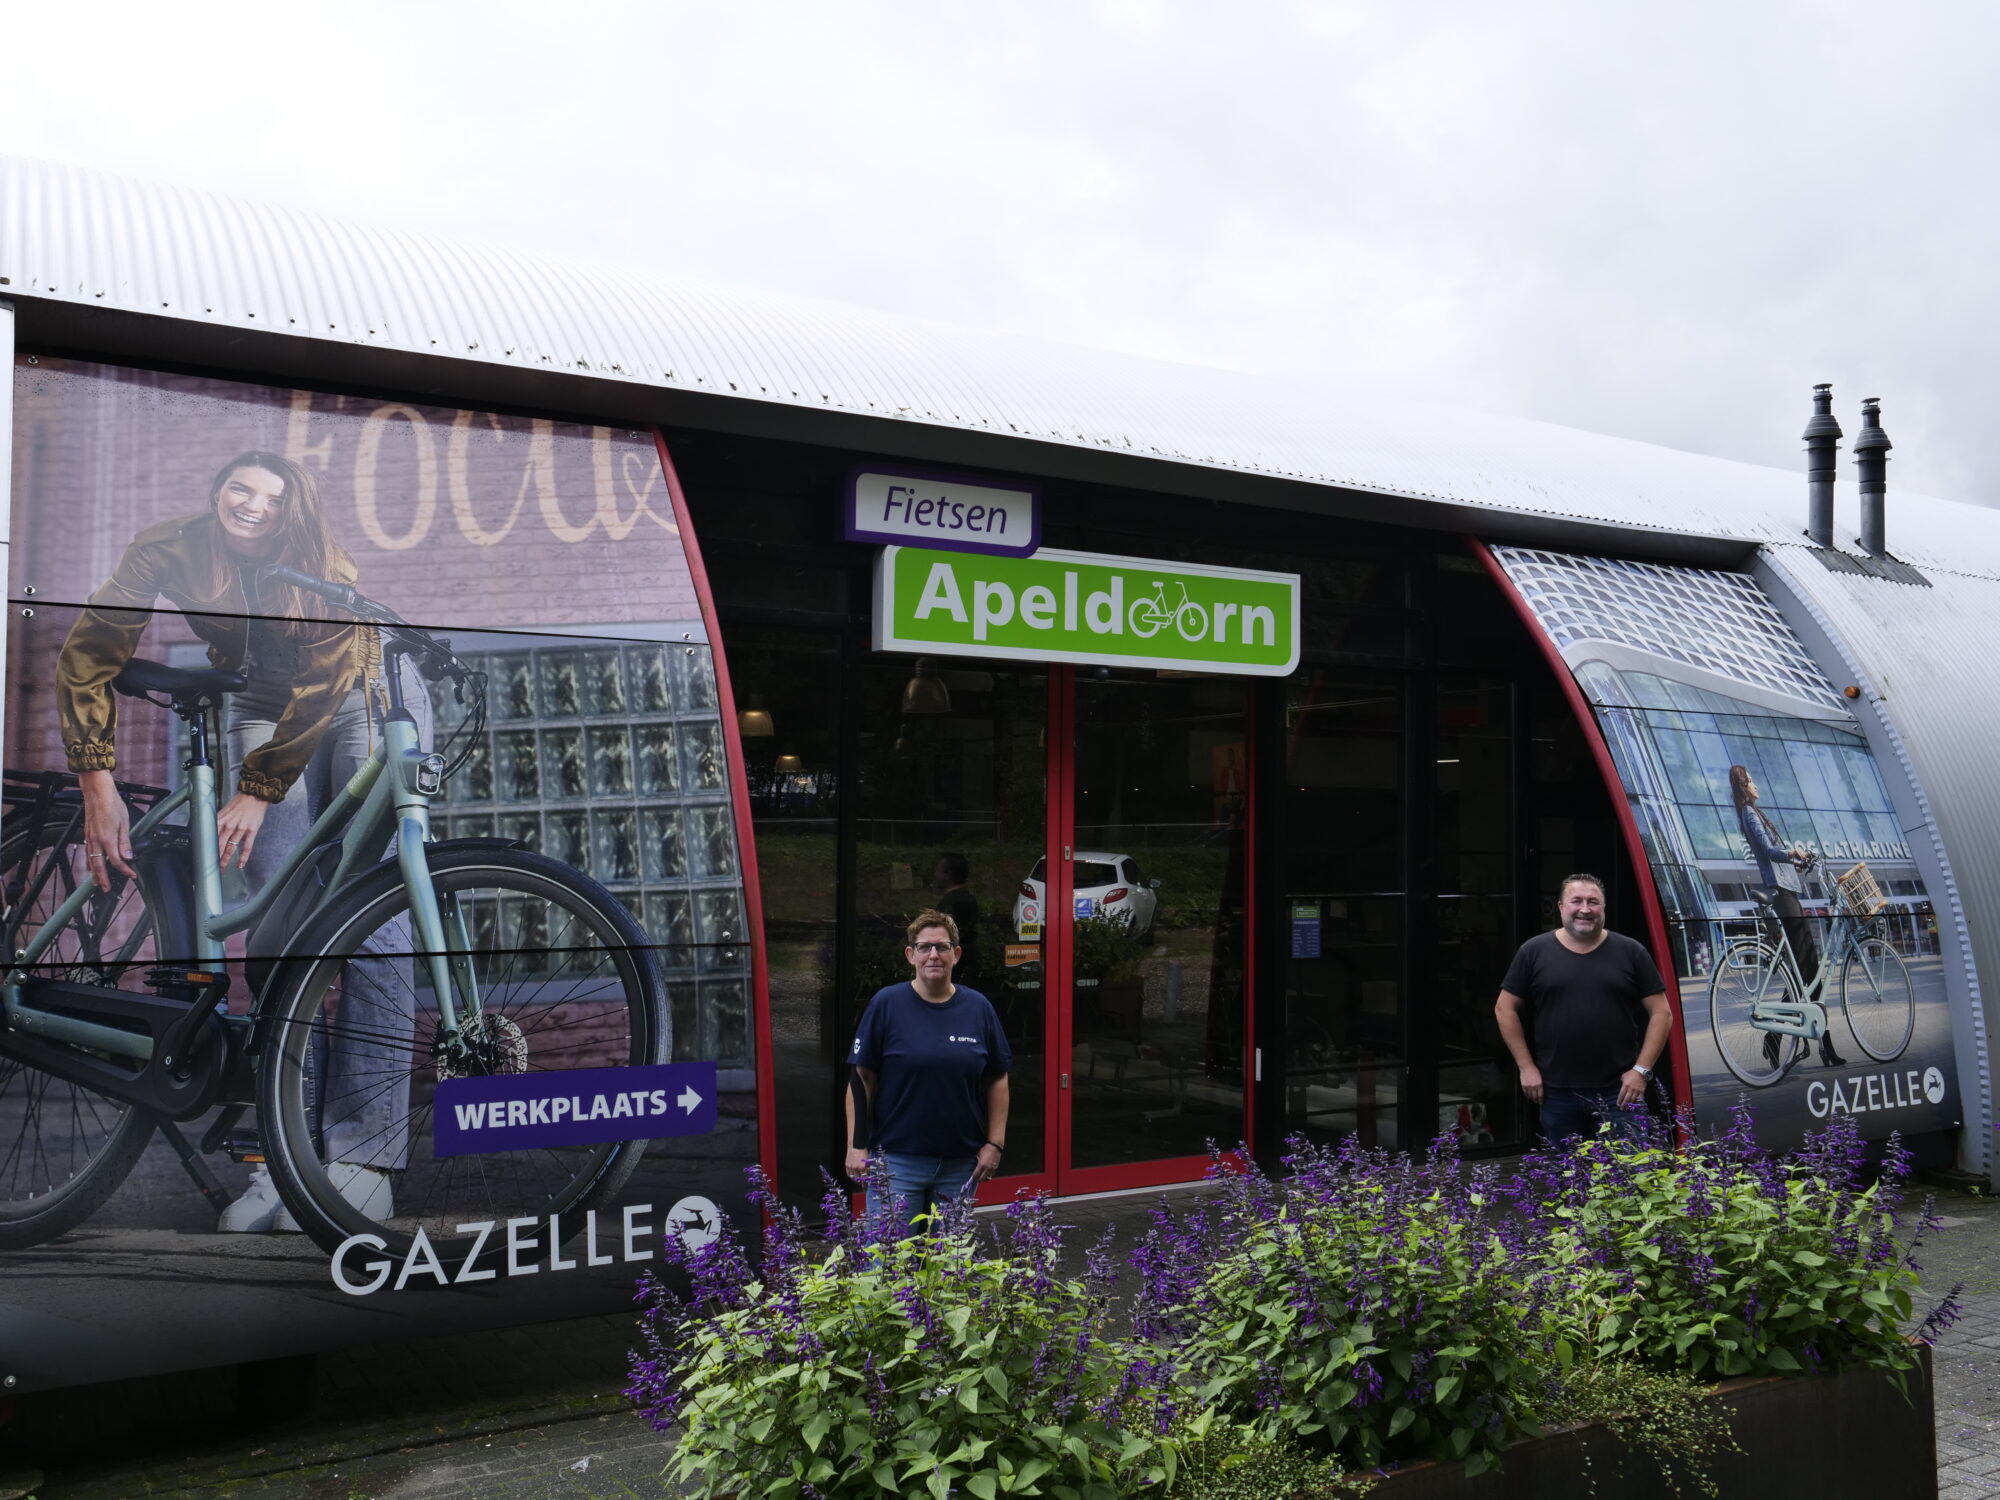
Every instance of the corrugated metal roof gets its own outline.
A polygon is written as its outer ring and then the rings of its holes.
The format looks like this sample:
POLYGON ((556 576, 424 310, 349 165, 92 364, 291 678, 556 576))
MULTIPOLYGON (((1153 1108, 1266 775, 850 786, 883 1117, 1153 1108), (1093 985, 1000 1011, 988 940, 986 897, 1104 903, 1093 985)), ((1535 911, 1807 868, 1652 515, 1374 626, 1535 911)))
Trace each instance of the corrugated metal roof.
POLYGON ((1825 568, 1806 546, 1767 547, 1763 554, 1781 602, 1787 593, 1810 613, 1885 726, 1894 753, 1909 772, 1928 827, 1909 830, 1913 845, 1929 839, 1946 889, 1931 891, 1942 934, 1956 930, 1974 958, 1953 1008, 1968 1030, 1960 1037, 1961 1059, 1973 1062, 1978 1113, 1968 1110, 1967 1154, 1983 1169, 1993 1162, 1993 1102, 1986 1005, 2000 1000, 2000 795, 1995 790, 1996 747, 2000 745, 2000 697, 1977 689, 2000 659, 2000 581, 1938 572, 1929 589, 1825 568))
MULTIPOLYGON (((948 326, 839 304, 606 272, 26 159, 0 156, 0 296, 62 301, 407 353, 437 355, 801 408, 839 411, 1474 507, 1753 543, 1795 540, 1804 521, 1802 476, 1526 420, 1381 400, 1310 386, 948 326)), ((2000 577, 2000 512, 1892 492, 1891 547, 1918 566, 2000 577)))

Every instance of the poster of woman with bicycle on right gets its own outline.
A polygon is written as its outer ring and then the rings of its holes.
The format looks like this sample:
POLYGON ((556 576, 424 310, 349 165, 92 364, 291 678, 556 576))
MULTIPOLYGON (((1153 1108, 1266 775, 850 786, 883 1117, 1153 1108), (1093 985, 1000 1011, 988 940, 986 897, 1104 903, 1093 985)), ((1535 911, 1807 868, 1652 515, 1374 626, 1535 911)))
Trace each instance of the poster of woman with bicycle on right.
POLYGON ((1697 1118, 1704 1128, 1724 1125, 1738 1101, 1750 1104, 1760 1137, 1780 1143, 1844 1114, 1870 1139, 1948 1129, 1963 1120, 1936 912, 1882 768, 1847 700, 1827 679, 1754 579, 1740 575, 1500 547, 1496 555, 1558 647, 1594 711, 1636 819, 1668 925, 1697 1118))

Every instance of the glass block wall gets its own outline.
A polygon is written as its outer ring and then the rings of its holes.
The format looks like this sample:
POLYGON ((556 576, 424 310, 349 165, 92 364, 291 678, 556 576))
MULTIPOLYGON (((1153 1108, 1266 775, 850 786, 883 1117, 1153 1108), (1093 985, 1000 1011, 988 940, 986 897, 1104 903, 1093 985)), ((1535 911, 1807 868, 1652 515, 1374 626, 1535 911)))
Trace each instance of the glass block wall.
MULTIPOLYGON (((484 650, 460 648, 462 657, 488 673, 489 721, 456 775, 434 820, 439 838, 501 836, 589 872, 624 900, 656 946, 672 1002, 675 1060, 713 1060, 729 1071, 751 1070, 750 963, 740 861, 729 796, 726 755, 711 650, 702 644, 551 639, 533 644, 484 650)), ((465 715, 446 685, 434 689, 439 743, 465 715)))

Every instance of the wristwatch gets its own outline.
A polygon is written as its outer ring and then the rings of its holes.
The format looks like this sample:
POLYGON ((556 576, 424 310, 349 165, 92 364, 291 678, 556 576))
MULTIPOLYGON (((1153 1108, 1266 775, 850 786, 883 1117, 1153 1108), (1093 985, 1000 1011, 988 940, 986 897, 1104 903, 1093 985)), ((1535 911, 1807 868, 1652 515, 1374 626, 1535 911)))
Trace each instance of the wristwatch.
POLYGON ((1635 1062, 1631 1070, 1640 1074, 1643 1079, 1649 1081, 1654 1077, 1653 1069, 1635 1062))

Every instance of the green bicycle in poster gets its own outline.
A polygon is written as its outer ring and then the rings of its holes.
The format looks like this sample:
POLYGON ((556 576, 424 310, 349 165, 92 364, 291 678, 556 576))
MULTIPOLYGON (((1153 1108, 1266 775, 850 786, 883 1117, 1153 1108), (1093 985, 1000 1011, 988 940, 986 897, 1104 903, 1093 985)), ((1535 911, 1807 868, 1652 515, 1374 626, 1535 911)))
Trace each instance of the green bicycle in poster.
MULTIPOLYGON (((1886 1063, 1900 1057, 1912 1039, 1916 995, 1906 961, 1883 931, 1879 916, 1886 903, 1866 863, 1857 863, 1833 881, 1833 915, 1814 974, 1803 975, 1786 926, 1773 913, 1772 895, 1752 890, 1760 912, 1758 934, 1730 940, 1716 960, 1709 984, 1709 1022, 1717 1050, 1732 1075, 1750 1087, 1767 1087, 1787 1075, 1826 1034, 1836 974, 1840 1006, 1855 1042, 1869 1059, 1886 1063)), ((1819 862, 1808 857, 1803 873, 1810 874, 1819 862)))
POLYGON ((117 692, 162 704, 185 726, 185 776, 179 789, 122 788, 133 810, 131 878, 85 859, 75 779, 53 773, 13 779, 0 859, 7 900, 2 938, 10 955, 0 1005, 0 1250, 40 1244, 84 1222, 107 1200, 158 1131, 203 1182, 198 1153, 176 1127, 218 1109, 199 1150, 246 1149, 237 1124, 254 1105, 258 1129, 249 1139, 299 1228, 329 1252, 355 1235, 378 1235, 390 1255, 405 1255, 421 1232, 444 1254, 477 1221, 535 1218, 559 1244, 592 1208, 606 1204, 638 1165, 643 1139, 446 1157, 432 1150, 431 1098, 447 1079, 662 1063, 670 1056, 670 1021, 657 962, 641 928, 617 898, 582 871, 500 839, 430 840, 429 809, 453 768, 443 753, 425 751, 404 693, 404 670, 454 689, 470 723, 483 723, 486 681, 439 639, 349 586, 273 565, 266 580, 315 595, 380 635, 386 705, 379 742, 270 879, 246 901, 225 905, 217 820, 224 703, 247 682, 234 670, 182 670, 133 657, 114 679, 117 692), (229 939, 247 939, 247 1005, 230 1005, 229 939), (355 1194, 354 1167, 374 1171, 389 1188, 355 1194))

